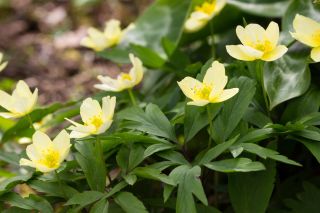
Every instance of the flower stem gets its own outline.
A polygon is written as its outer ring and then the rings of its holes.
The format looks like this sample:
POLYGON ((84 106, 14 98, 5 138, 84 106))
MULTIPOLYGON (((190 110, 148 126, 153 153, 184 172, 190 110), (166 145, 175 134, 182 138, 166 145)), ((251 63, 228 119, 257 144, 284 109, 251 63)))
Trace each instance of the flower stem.
POLYGON ((30 115, 31 114, 27 114, 27 118, 29 122, 30 128, 34 130, 35 131, 36 131, 34 127, 32 119, 30 115))
POLYGON ((264 84, 264 65, 263 61, 259 61, 261 60, 257 61, 256 62, 256 67, 258 74, 257 72, 258 77, 258 81, 260 81, 262 92, 265 104, 266 110, 269 114, 269 102, 267 96, 267 95, 264 84))
POLYGON ((210 112, 210 108, 208 104, 206 108, 208 116, 209 128, 209 132, 208 147, 207 146, 208 150, 211 146, 211 140, 212 142, 211 138, 211 135, 212 125, 213 127, 212 122, 212 117, 210 112))
POLYGON ((128 89, 128 91, 130 98, 131 101, 133 106, 137 106, 137 105, 134 95, 132 91, 132 89, 128 89))
POLYGON ((55 169, 55 174, 58 181, 59 187, 59 188, 63 194, 64 198, 68 199, 66 198, 68 198, 66 193, 62 185, 62 180, 61 180, 59 175, 57 171, 55 169))

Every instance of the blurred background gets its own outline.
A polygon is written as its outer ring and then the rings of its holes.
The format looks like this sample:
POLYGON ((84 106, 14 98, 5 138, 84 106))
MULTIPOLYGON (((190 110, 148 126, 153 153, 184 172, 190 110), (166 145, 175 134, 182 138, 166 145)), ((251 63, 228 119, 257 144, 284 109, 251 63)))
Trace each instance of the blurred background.
POLYGON ((135 20, 138 15, 153 1, 151 0, 40 0, 0 0, 0 52, 4 52, 5 60, 9 61, 7 68, 0 73, 0 89, 11 90, 17 80, 23 79, 28 83, 31 88, 37 87, 40 91, 39 95, 39 104, 46 104, 57 101, 64 101, 81 98, 94 92, 93 84, 97 83, 96 76, 99 74, 106 74, 115 75, 118 71, 118 66, 103 59, 100 59, 95 56, 94 52, 79 45, 80 41, 86 34, 87 28, 92 26, 102 29, 106 20, 113 18, 121 20, 122 25, 126 26, 135 20))

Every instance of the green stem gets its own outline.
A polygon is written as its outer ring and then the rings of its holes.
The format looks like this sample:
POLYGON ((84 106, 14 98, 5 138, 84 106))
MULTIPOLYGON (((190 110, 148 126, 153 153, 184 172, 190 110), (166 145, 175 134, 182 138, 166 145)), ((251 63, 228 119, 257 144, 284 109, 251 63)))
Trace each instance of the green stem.
POLYGON ((62 185, 62 180, 61 180, 59 175, 57 171, 55 169, 55 174, 58 181, 60 191, 63 193, 64 198, 68 199, 66 198, 68 198, 66 193, 62 185))
POLYGON ((215 43, 214 34, 213 27, 213 23, 211 20, 210 24, 210 28, 211 40, 211 50, 212 58, 216 58, 215 49, 215 43))
POLYGON ((33 125, 33 122, 31 117, 30 114, 27 114, 27 118, 29 122, 30 128, 34 130, 35 131, 36 131, 33 125))
POLYGON ((133 106, 137 106, 137 105, 134 95, 132 91, 132 89, 128 89, 128 91, 131 101, 133 105, 133 106))
POLYGON ((213 127, 212 122, 212 117, 210 111, 209 105, 208 104, 206 108, 208 116, 209 128, 209 133, 208 148, 207 146, 208 150, 211 146, 211 141, 212 143, 211 136, 212 125, 213 127))
POLYGON ((219 194, 217 189, 219 184, 219 174, 216 170, 214 173, 214 190, 215 194, 213 202, 215 207, 218 208, 219 208, 219 194))
POLYGON ((256 65, 257 69, 258 81, 260 82, 263 96, 264 100, 267 113, 269 113, 269 102, 267 96, 267 95, 264 84, 264 65, 263 61, 260 61, 260 60, 255 63, 257 63, 256 65))

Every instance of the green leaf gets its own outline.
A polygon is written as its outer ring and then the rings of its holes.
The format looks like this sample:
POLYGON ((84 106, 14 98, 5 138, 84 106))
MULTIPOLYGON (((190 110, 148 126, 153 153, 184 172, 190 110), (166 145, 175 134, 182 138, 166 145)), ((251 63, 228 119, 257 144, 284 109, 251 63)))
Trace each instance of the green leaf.
POLYGON ((148 212, 142 202, 130 192, 119 192, 114 198, 116 203, 127 213, 148 213, 148 212))
POLYGON ((104 194, 102 192, 94 191, 86 191, 84 192, 75 194, 74 196, 67 201, 64 205, 80 205, 81 207, 81 208, 86 206, 102 198, 104 194))
POLYGON ((177 140, 176 138, 174 129, 170 122, 157 105, 153 104, 148 104, 144 113, 140 108, 136 107, 129 108, 122 111, 119 115, 120 118, 136 122, 136 125, 133 125, 131 128, 145 132, 154 135, 167 138, 171 140, 176 142, 177 140))
POLYGON ((95 149, 94 143, 79 141, 75 142, 75 147, 78 152, 75 156, 77 161, 82 169, 84 173, 88 183, 91 189, 95 191, 104 191, 106 183, 106 169, 104 165, 104 161, 103 163, 100 158, 100 154, 96 148, 95 149))
POLYGON ((67 197, 66 198, 70 198, 79 192, 75 189, 65 184, 61 185, 62 189, 63 187, 63 192, 59 186, 59 183, 56 182, 56 183, 41 181, 42 180, 32 180, 32 181, 28 183, 28 185, 39 192, 46 193, 46 195, 51 196, 53 196, 65 198, 65 197, 65 193, 67 197))
POLYGON ((135 184, 137 180, 137 176, 133 174, 129 174, 125 176, 123 176, 123 177, 126 182, 130 185, 134 185, 135 184))
POLYGON ((282 17, 288 7, 290 2, 292 2, 290 0, 277 2, 265 2, 259 3, 261 2, 254 3, 244 2, 240 0, 228 0, 228 4, 232 5, 245 12, 258 16, 275 18, 278 17, 282 17))
POLYGON ((319 199, 320 195, 320 188, 319 188, 312 184, 304 181, 303 186, 304 191, 303 192, 296 195, 297 199, 291 199, 285 200, 285 205, 289 208, 291 213, 299 213, 303 212, 308 213, 318 212, 320 207, 319 199))
POLYGON ((4 193, 9 191, 13 189, 16 185, 27 181, 32 177, 32 175, 31 173, 29 174, 17 176, 10 178, 4 180, 0 182, 0 195, 4 194, 4 193))
POLYGON ((131 46, 132 50, 136 57, 137 57, 143 62, 143 66, 144 65, 151 68, 158 68, 162 67, 165 62, 166 61, 157 54, 157 53, 150 49, 139 45, 136 45, 132 44, 131 46))
POLYGON ((265 166, 260 162, 256 161, 253 162, 251 159, 245 158, 236 158, 234 159, 229 159, 218 161, 212 162, 205 164, 206 167, 213 170, 221 172, 249 172, 256 171, 265 170, 265 166))
POLYGON ((144 150, 143 146, 135 144, 134 144, 129 147, 124 145, 125 146, 122 146, 117 155, 116 158, 118 165, 120 166, 124 173, 130 172, 133 169, 143 161, 144 157, 143 153, 144 153, 145 150, 144 150))
POLYGON ((174 151, 166 151, 164 152, 158 153, 159 156, 176 164, 189 164, 189 163, 184 157, 181 153, 174 151))
POLYGON ((213 123, 213 127, 211 132, 213 139, 220 143, 228 139, 228 138, 232 132, 236 127, 244 115, 255 93, 255 82, 247 77, 239 77, 241 78, 233 79, 228 83, 228 88, 239 88, 239 93, 229 100, 225 102, 223 107, 221 111, 217 116, 213 123))
MULTIPOLYGON (((186 143, 187 142, 193 138, 201 129, 208 125, 209 121, 208 122, 208 117, 207 108, 203 107, 199 107, 186 105, 185 108, 184 129, 184 134, 186 143)), ((212 120, 217 115, 220 110, 221 106, 221 104, 210 104, 209 107, 212 120)))
POLYGON ((39 196, 31 194, 27 198, 23 198, 17 194, 15 193, 8 193, 4 195, 6 196, 2 196, 0 199, 8 203, 12 206, 18 207, 23 209, 32 210, 37 210, 40 212, 42 212, 53 213, 53 209, 49 202, 43 198, 39 196))
POLYGON ((305 129, 306 130, 302 130, 300 131, 294 132, 294 136, 295 135, 308 139, 316 141, 319 141, 320 143, 320 132, 318 131, 311 130, 305 129))
POLYGON ((0 160, 13 165, 19 166, 20 157, 17 153, 13 152, 7 152, 0 150, 0 160))
POLYGON ((320 162, 320 144, 319 142, 306 139, 297 137, 291 137, 290 135, 289 139, 290 138, 297 141, 302 143, 312 154, 317 160, 319 164, 320 162))
POLYGON ((108 213, 109 211, 108 212, 109 208, 109 203, 106 199, 102 199, 95 204, 93 206, 90 211, 90 213, 108 213))
POLYGON ((177 44, 179 41, 184 28, 185 19, 187 18, 188 12, 191 5, 191 0, 186 0, 182 1, 178 0, 157 0, 154 4, 149 7, 138 19, 135 23, 135 27, 127 33, 124 38, 124 43, 132 43, 141 45, 149 48, 158 53, 165 58, 165 54, 162 48, 161 41, 165 37, 175 44, 177 44))
POLYGON ((249 173, 232 173, 228 175, 228 188, 231 201, 233 208, 236 213, 246 213, 250 212, 259 213, 265 213, 273 190, 274 186, 276 171, 275 166, 275 162, 269 161, 265 164, 268 170, 264 171, 261 171, 249 173))
POLYGON ((155 153, 166 150, 173 149, 175 146, 173 144, 167 143, 157 143, 159 144, 154 144, 150 146, 144 151, 144 156, 142 157, 146 158, 154 154, 155 153))
POLYGON ((265 128, 261 129, 257 129, 251 130, 251 131, 247 133, 243 136, 237 141, 237 145, 239 143, 252 143, 264 140, 273 136, 275 131, 271 128, 265 128))
POLYGON ((309 87, 310 83, 310 72, 305 58, 289 55, 288 54, 278 59, 278 60, 266 63, 264 67, 264 86, 270 101, 270 110, 276 106, 286 101, 299 96, 306 92, 309 87))
POLYGON ((302 166, 301 164, 289 159, 285 156, 279 154, 277 151, 259 146, 260 145, 249 143, 239 145, 245 150, 251 153, 255 154, 264 159, 270 158, 271 159, 285 163, 292 165, 298 166, 302 166))
POLYGON ((132 172, 132 174, 134 174, 140 177, 142 177, 148 179, 157 180, 170 185, 176 185, 172 179, 170 179, 167 175, 160 173, 162 172, 158 170, 150 167, 136 167, 132 172))
POLYGON ((187 165, 182 165, 172 170, 169 176, 178 184, 178 190, 176 206, 176 213, 196 213, 196 209, 194 200, 192 195, 194 195, 205 205, 209 205, 200 180, 201 170, 200 166, 190 167, 187 165))
MULTIPOLYGON (((32 135, 33 131, 35 131, 30 128, 30 122, 28 117, 24 116, 12 127, 6 131, 4 133, 1 142, 3 143, 15 137, 30 136, 32 135), (27 129, 30 132, 26 132, 27 129)), ((64 105, 59 103, 55 103, 47 107, 36 109, 28 115, 30 116, 33 123, 40 121, 43 117, 60 109, 66 105, 64 105)))
POLYGON ((195 164, 200 165, 206 164, 213 160, 223 153, 225 151, 232 145, 236 142, 238 137, 237 137, 230 139, 230 140, 217 145, 214 147, 210 149, 201 156, 202 155, 197 156, 195 164))

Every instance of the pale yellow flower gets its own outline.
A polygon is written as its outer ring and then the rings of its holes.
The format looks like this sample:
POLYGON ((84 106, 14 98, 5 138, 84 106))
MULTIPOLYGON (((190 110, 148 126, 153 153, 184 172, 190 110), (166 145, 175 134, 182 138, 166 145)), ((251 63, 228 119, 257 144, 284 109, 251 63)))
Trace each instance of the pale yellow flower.
POLYGON ((250 24, 245 27, 239 26, 236 29, 236 33, 242 44, 243 45, 227 45, 226 48, 228 53, 233 57, 240 60, 247 61, 252 61, 258 59, 266 61, 273 61, 283 56, 288 50, 286 46, 282 45, 278 45, 279 37, 279 27, 277 23, 271 22, 266 30, 258 24, 250 24))
POLYGON ((320 22, 316 22, 316 21, 307 17, 297 14, 293 22, 293 27, 295 31, 294 33, 291 32, 292 37, 293 37, 302 43, 312 48, 311 53, 311 58, 316 62, 320 62, 320 22))
POLYGON ((216 15, 221 11, 226 4, 227 0, 211 0, 209 1, 205 1, 201 6, 197 6, 190 16, 187 20, 185 24, 184 28, 186 32, 195 32, 201 29, 216 15))
POLYGON ((88 29, 88 36, 82 39, 81 41, 81 45, 95 50, 96 51, 101 51, 107 48, 109 48, 118 45, 121 41, 124 35, 129 29, 133 28, 134 25, 129 25, 126 29, 122 30, 120 24, 121 26, 120 21, 114 19, 110 19, 106 24, 105 28, 103 32, 98 30, 98 29, 92 27, 88 29))
POLYGON ((6 67, 8 62, 6 61, 2 61, 3 59, 3 53, 0 52, 0 72, 6 67))
POLYGON ((30 90, 28 86, 24 81, 20 80, 17 84, 16 89, 13 91, 12 96, 1 90, 0 91, 0 106, 1 106, 7 110, 9 111, 7 112, 1 112, 0 115, 1 116, 5 118, 16 118, 21 117, 31 112, 33 109, 37 101, 38 95, 38 91, 36 88, 33 93, 30 90))
POLYGON ((67 156, 69 152, 71 147, 69 134, 63 129, 56 137, 53 141, 44 133, 40 131, 36 131, 32 137, 32 141, 33 143, 27 146, 26 151, 27 155, 29 159, 22 158, 20 161, 20 166, 28 166, 36 168, 39 171, 44 172, 42 173, 50 172, 57 169, 61 164, 67 156))
POLYGON ((178 83, 178 84, 182 91, 186 96, 193 101, 186 103, 189 105, 203 106, 209 103, 217 103, 222 102, 232 97, 238 93, 239 89, 237 88, 228 89, 224 89, 227 83, 228 78, 225 74, 225 70, 224 65, 218 62, 219 61, 214 61, 211 67, 207 71, 202 82, 196 79, 190 77, 186 77, 178 83))
POLYGON ((102 76, 100 74, 97 78, 103 83, 94 85, 95 88, 100 89, 106 91, 123 91, 121 90, 129 89, 139 84, 141 81, 143 77, 143 66, 141 60, 133 55, 134 54, 130 54, 129 57, 133 66, 130 71, 129 73, 122 73, 115 79, 111 78, 107 76, 102 76))
POLYGON ((80 108, 80 112, 81 118, 84 124, 83 125, 68 119, 66 119, 74 125, 67 128, 73 131, 69 134, 71 138, 80 138, 85 137, 89 135, 95 135, 100 134, 106 131, 111 125, 113 121, 113 117, 116 103, 116 97, 111 97, 110 96, 102 98, 102 108, 98 101, 91 98, 88 98, 84 100, 80 108))

